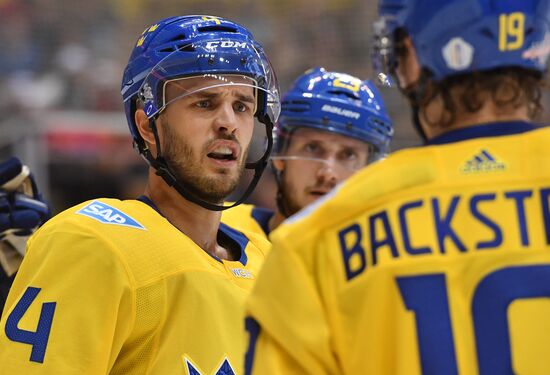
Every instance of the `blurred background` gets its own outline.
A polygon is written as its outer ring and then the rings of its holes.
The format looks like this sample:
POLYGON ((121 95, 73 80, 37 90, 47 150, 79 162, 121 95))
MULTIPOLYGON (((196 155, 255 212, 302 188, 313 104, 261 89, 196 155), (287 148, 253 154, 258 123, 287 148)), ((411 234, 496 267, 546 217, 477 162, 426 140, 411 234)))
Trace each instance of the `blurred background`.
MULTIPOLYGON (((2 45, 0 58, 0 158, 16 155, 32 168, 39 184, 56 212, 87 199, 105 196, 121 198, 134 198, 142 193, 147 166, 133 149, 122 107, 120 81, 131 50, 142 31, 159 19, 173 15, 206 14, 228 18, 249 28, 264 46, 278 76, 283 94, 297 76, 313 66, 322 66, 330 70, 346 72, 364 79, 372 77, 369 54, 371 27, 376 11, 376 1, 354 0, 220 0, 216 1, 182 0, 0 0, 0 38, 2 45)), ((419 145, 419 140, 409 124, 410 115, 408 106, 396 89, 383 89, 382 93, 395 124, 396 132, 392 150, 419 145)), ((272 173, 267 171, 249 202, 273 208, 275 190, 272 173)))

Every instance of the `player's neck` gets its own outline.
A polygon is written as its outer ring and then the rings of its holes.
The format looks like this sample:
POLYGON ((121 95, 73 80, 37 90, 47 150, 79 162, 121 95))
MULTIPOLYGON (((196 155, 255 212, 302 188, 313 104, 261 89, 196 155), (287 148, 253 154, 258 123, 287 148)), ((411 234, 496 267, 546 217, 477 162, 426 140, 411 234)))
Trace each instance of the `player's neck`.
POLYGON ((148 183, 144 195, 150 198, 163 216, 175 227, 188 237, 206 252, 219 258, 233 260, 240 255, 235 253, 226 247, 222 246, 218 243, 218 232, 220 224, 221 213, 218 211, 212 211, 204 208, 185 199, 174 189, 166 184, 162 178, 150 172, 148 183))
MULTIPOLYGON (((425 119, 421 115, 421 122, 428 139, 432 139, 450 131, 482 124, 503 122, 516 121, 530 121, 527 106, 522 106, 515 108, 499 108, 490 100, 477 111, 472 113, 467 111, 457 111, 455 120, 445 127, 435 125, 427 124, 425 119)), ((427 109, 428 119, 431 115, 436 114, 442 109, 437 107, 437 103, 427 109)))
POLYGON ((269 221, 268 225, 270 233, 278 227, 286 218, 285 216, 281 214, 279 210, 276 210, 274 214, 269 221))

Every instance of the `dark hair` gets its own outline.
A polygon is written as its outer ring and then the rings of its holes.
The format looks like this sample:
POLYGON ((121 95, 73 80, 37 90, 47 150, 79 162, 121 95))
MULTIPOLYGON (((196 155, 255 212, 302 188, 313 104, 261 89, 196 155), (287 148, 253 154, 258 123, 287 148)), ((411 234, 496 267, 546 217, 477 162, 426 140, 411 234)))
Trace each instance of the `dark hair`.
POLYGON ((529 119, 536 119, 541 113, 543 108, 541 102, 542 97, 543 81, 541 74, 535 71, 517 67, 506 67, 485 71, 452 76, 440 81, 433 81, 429 72, 423 70, 420 79, 422 89, 417 103, 426 123, 433 126, 447 127, 456 120, 457 111, 465 111, 471 113, 475 113, 483 107, 484 103, 490 100, 498 107, 505 108, 516 108, 527 106, 529 119), (442 100, 444 110, 439 119, 431 119, 427 117, 424 109, 438 97, 442 100))

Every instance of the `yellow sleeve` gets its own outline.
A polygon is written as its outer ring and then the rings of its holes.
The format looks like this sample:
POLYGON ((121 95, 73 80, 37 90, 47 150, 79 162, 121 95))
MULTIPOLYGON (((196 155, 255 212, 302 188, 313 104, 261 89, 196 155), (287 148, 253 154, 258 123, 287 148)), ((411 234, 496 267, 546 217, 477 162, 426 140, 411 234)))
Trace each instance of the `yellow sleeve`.
POLYGON ((54 375, 75 374, 104 374, 108 373, 134 323, 134 292, 125 266, 116 255, 115 250, 109 242, 96 233, 60 223, 38 231, 30 240, 26 255, 10 292, 0 322, 0 359, 2 374, 50 374, 54 375))
MULTIPOLYGON (((245 322, 249 338, 249 342, 245 365, 247 374, 338 374, 338 366, 332 353, 328 326, 316 285, 302 258, 288 248, 289 243, 281 241, 276 237, 273 247, 259 275, 252 293, 247 302, 247 317, 245 322)), ((305 252, 309 249, 299 249, 305 252)))

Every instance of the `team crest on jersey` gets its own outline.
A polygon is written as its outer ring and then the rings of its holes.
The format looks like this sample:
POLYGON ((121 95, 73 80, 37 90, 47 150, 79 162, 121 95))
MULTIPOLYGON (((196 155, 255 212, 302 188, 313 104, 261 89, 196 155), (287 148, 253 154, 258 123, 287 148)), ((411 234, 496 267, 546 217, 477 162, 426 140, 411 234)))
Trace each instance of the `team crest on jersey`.
POLYGON ((86 216, 105 224, 109 224, 125 226, 140 229, 145 229, 140 223, 118 209, 99 201, 93 201, 75 213, 86 216))
POLYGON ((487 150, 481 150, 464 164, 460 169, 461 172, 466 174, 477 173, 502 172, 506 169, 506 165, 502 162, 498 160, 487 150))
POLYGON ((194 364, 188 358, 184 356, 184 363, 187 375, 235 375, 235 372, 227 358, 225 357, 223 361, 214 372, 201 372, 199 368, 194 364))

